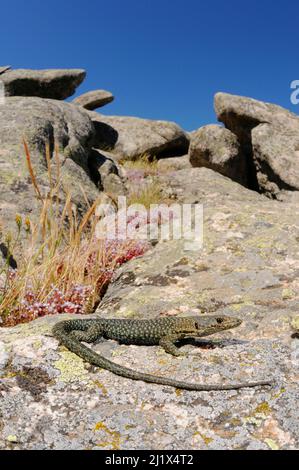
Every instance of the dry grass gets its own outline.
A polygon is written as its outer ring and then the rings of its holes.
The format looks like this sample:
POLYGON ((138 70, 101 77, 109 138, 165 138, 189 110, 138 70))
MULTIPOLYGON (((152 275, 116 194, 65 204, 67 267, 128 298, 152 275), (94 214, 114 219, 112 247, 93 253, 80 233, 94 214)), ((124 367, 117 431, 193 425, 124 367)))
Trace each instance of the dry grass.
POLYGON ((150 209, 150 206, 154 204, 160 204, 164 203, 164 204, 168 202, 163 195, 163 190, 158 180, 153 180, 148 183, 144 184, 139 187, 133 189, 129 194, 127 204, 129 206, 133 204, 142 204, 146 209, 150 209))
POLYGON ((145 154, 134 160, 121 160, 120 163, 126 171, 126 175, 129 181, 129 193, 127 203, 128 206, 132 204, 141 204, 148 210, 152 204, 168 203, 163 195, 163 189, 159 182, 155 177, 159 175, 161 172, 158 166, 158 160, 155 159, 146 154, 145 154))
POLYGON ((138 159, 130 160, 120 160, 120 164, 127 170, 139 171, 143 173, 144 177, 150 176, 154 176, 158 174, 158 162, 155 158, 151 157, 147 154, 143 154, 145 155, 141 155, 138 159))
POLYGON ((40 203, 40 212, 38 220, 35 224, 27 218, 23 221, 21 216, 16 216, 17 234, 15 241, 9 239, 9 252, 13 255, 13 249, 23 230, 27 233, 27 239, 18 257, 18 271, 11 271, 7 264, 4 269, 7 280, 1 294, 0 305, 0 318, 3 326, 8 326, 29 321, 39 316, 57 312, 86 313, 93 311, 114 270, 122 263, 135 256, 141 254, 141 250, 135 250, 132 241, 108 243, 104 240, 96 240, 95 235, 95 230, 98 220, 95 215, 95 211, 98 201, 89 206, 84 216, 79 220, 73 205, 71 194, 66 192, 64 206, 59 202, 61 192, 60 169, 59 158, 57 148, 55 154, 55 175, 51 163, 49 146, 46 151, 50 189, 47 195, 42 195, 31 161, 28 145, 24 142, 25 153, 29 173, 37 196, 40 203))
POLYGON ((167 163, 167 159, 164 159, 165 163, 159 167, 159 161, 156 157, 151 157, 147 154, 145 154, 133 160, 120 159, 119 163, 126 169, 129 174, 136 172, 142 173, 145 178, 149 176, 156 176, 166 174, 171 171, 175 171, 176 167, 171 163, 167 163))

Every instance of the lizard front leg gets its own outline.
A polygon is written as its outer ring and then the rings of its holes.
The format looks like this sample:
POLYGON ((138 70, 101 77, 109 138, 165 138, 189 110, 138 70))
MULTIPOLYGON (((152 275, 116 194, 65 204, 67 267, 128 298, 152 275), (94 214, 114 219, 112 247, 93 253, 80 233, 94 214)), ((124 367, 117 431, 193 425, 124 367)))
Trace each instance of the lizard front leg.
POLYGON ((175 342, 179 340, 181 338, 177 335, 167 335, 169 336, 165 336, 160 339, 159 344, 165 351, 166 352, 174 356, 184 356, 187 354, 181 351, 176 347, 175 342))

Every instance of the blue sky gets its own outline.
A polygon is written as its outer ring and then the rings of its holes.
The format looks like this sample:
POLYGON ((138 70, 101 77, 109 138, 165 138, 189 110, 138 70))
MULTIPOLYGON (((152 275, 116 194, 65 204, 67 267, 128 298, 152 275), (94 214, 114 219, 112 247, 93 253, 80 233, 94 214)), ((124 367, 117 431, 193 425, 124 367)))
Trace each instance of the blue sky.
POLYGON ((78 94, 92 89, 101 88, 114 92, 115 102, 100 110, 106 114, 132 115, 142 117, 175 121, 188 131, 216 121, 213 105, 213 96, 218 90, 249 96, 283 105, 299 115, 299 107, 290 103, 290 82, 299 78, 299 37, 298 33, 299 9, 299 0, 204 1, 198 0, 53 0, 46 2, 39 0, 1 2, 1 22, 0 35, 1 65, 9 64, 16 68, 85 68, 88 73, 87 79, 78 90, 78 94))

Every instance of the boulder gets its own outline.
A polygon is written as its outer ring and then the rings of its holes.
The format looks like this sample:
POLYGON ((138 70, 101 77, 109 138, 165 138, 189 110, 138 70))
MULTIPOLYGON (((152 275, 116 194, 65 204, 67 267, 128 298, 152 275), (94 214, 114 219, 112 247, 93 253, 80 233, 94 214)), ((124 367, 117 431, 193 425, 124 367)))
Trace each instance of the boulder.
POLYGON ((299 170, 298 157, 298 149, 299 117, 287 110, 279 106, 249 98, 222 93, 216 93, 215 98, 215 109, 218 119, 230 130, 237 135, 247 162, 249 187, 264 193, 270 197, 278 198, 280 192, 286 190, 299 190, 298 175, 299 170))
POLYGON ((290 191, 299 190, 299 119, 298 121, 298 131, 296 132, 287 128, 280 132, 275 125, 269 124, 261 124, 252 129, 252 146, 254 161, 257 173, 257 178, 260 190, 265 193, 274 197, 279 197, 280 191, 283 190, 290 191))
POLYGON ((1 76, 1 80, 4 84, 6 96, 35 96, 43 98, 48 98, 52 99, 63 100, 73 95, 77 87, 82 83, 87 73, 81 69, 57 69, 41 70, 17 69, 7 71, 1 76))
POLYGON ((150 120, 133 117, 113 116, 105 116, 95 112, 90 111, 89 114, 96 128, 96 142, 95 146, 99 149, 108 150, 118 158, 131 160, 146 155, 159 158, 170 157, 184 155, 188 152, 189 140, 185 132, 176 124, 172 122, 150 120))
MULTIPOLYGON (((61 179, 66 192, 67 188, 72 194, 73 203, 77 205, 79 212, 84 212, 87 206, 82 189, 91 204, 98 196, 99 192, 96 186, 92 181, 90 176, 89 160, 92 149, 94 134, 94 126, 85 111, 74 105, 59 101, 42 99, 34 97, 8 97, 0 108, 0 207, 1 229, 15 229, 14 219, 17 213, 34 219, 40 208, 40 203, 36 197, 26 163, 25 154, 23 144, 23 137, 27 142, 31 156, 31 162, 43 195, 49 191, 49 180, 45 155, 46 143, 50 145, 52 173, 56 175, 57 165, 54 149, 55 145, 59 148, 59 155, 61 179)), ((64 194, 60 194, 62 205, 64 194)))
POLYGON ((227 129, 216 125, 207 125, 192 133, 189 151, 190 164, 194 167, 204 167, 212 169, 242 184, 247 185, 247 175, 246 162, 241 150, 237 136, 227 129))
POLYGON ((214 105, 218 120, 224 123, 226 127, 236 134, 238 135, 247 129, 248 131, 260 123, 269 123, 274 125, 278 128, 285 129, 286 127, 290 129, 297 130, 299 117, 293 113, 280 106, 270 103, 268 103, 251 98, 219 92, 215 96, 214 105))
POLYGON ((93 110, 102 107, 111 102, 114 100, 114 96, 109 91, 103 90, 94 90, 96 91, 91 91, 81 95, 77 97, 73 100, 73 103, 81 106, 86 109, 91 110, 93 110))

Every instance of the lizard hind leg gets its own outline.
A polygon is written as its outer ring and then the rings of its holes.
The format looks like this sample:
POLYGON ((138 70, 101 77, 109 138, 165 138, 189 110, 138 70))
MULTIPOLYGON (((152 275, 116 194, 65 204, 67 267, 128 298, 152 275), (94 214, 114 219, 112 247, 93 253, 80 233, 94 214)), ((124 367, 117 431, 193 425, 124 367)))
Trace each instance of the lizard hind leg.
POLYGON ((76 340, 76 341, 88 343, 94 343, 98 338, 102 336, 103 331, 102 328, 96 325, 93 325, 89 327, 87 331, 73 330, 73 331, 69 333, 70 337, 76 340))

